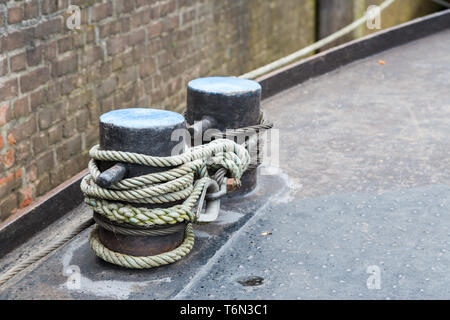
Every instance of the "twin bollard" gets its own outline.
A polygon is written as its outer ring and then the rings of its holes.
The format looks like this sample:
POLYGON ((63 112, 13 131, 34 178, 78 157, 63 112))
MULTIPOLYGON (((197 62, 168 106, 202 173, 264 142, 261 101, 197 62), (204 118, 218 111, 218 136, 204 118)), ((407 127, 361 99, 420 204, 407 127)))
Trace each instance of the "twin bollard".
POLYGON ((139 108, 115 110, 102 115, 100 119, 100 143, 94 156, 91 149, 90 178, 81 184, 88 204, 94 209, 94 219, 98 223, 90 244, 98 256, 109 262, 132 268, 147 268, 174 262, 189 252, 193 244, 193 235, 190 223, 197 219, 204 201, 221 201, 204 195, 218 194, 223 191, 209 173, 220 168, 225 172, 225 179, 233 177, 241 183, 240 188, 230 194, 246 194, 256 187, 256 168, 258 164, 244 147, 256 146, 256 157, 259 157, 258 142, 243 129, 259 125, 263 119, 260 107, 261 87, 257 82, 238 78, 211 77, 190 80, 187 90, 187 106, 184 116, 171 111, 139 108), (183 158, 183 153, 196 149, 188 161, 183 158), (191 211, 194 201, 199 207, 196 216, 191 211), (191 149, 188 142, 200 144, 201 150, 195 146, 191 149), (193 182, 194 171, 199 180, 193 182), (173 157, 175 148, 180 156, 173 157), (114 152, 114 157, 109 155, 107 151, 114 152), (235 141, 224 140, 210 141, 224 138, 235 141), (174 135, 175 131, 185 133, 174 135))

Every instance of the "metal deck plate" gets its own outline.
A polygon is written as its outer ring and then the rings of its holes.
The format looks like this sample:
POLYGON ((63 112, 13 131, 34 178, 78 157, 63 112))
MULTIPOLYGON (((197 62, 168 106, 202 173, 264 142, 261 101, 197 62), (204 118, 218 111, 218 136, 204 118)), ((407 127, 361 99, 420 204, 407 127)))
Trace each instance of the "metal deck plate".
POLYGON ((155 299, 175 298, 274 299, 333 299, 352 298, 361 299, 450 298, 450 276, 448 272, 450 248, 450 29, 375 55, 299 85, 264 101, 263 106, 268 117, 280 131, 280 165, 282 172, 276 176, 260 176, 258 190, 244 198, 224 201, 221 221, 196 228, 197 242, 193 251, 187 258, 171 266, 141 271, 125 270, 103 262, 96 258, 87 245, 87 230, 31 270, 10 282, 0 290, 0 298, 90 298, 155 299), (80 289, 67 289, 63 269, 71 265, 79 266, 82 278, 80 289), (380 267, 380 289, 369 289, 365 284, 370 275, 366 271, 369 266, 380 267))

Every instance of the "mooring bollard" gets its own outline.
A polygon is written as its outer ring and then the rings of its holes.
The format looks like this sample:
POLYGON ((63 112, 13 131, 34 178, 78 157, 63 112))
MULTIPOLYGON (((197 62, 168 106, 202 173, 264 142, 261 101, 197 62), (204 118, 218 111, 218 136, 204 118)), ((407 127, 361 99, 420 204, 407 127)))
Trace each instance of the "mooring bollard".
MULTIPOLYGON (((252 147, 259 144, 258 131, 270 129, 272 124, 264 120, 259 106, 261 87, 256 82, 234 78, 211 78, 192 81, 190 87, 188 116, 191 120, 200 119, 201 125, 188 126, 191 132, 203 133, 204 128, 216 128, 215 132, 208 141, 203 141, 193 148, 186 147, 187 129, 185 118, 180 114, 168 111, 149 109, 125 109, 108 112, 100 117, 100 144, 90 148, 89 172, 82 180, 80 186, 85 198, 85 203, 93 209, 96 226, 90 234, 89 243, 96 255, 105 261, 128 268, 152 268, 173 263, 183 258, 192 250, 195 241, 193 223, 208 223, 217 220, 220 209, 220 198, 228 192, 233 191, 242 180, 244 186, 239 192, 247 192, 253 189, 256 183, 256 170, 258 155, 252 159, 252 147), (201 91, 206 87, 209 91, 201 91)), ((206 139, 208 132, 201 136, 206 139)))
MULTIPOLYGON (((186 129, 185 119, 180 114, 170 111, 138 108, 111 111, 100 116, 100 149, 138 153, 146 155, 166 157, 171 155, 172 149, 181 141, 172 141, 172 131, 179 129, 186 129)), ((167 235, 153 236, 137 236, 115 233, 99 226, 99 240, 109 249, 119 253, 137 256, 146 256, 155 255, 172 250, 177 247, 183 242, 185 230, 185 222, 176 224, 179 226, 170 225, 171 231, 167 235)), ((98 167, 102 172, 97 180, 98 184, 105 188, 122 179, 135 177, 150 173, 164 171, 168 168, 157 168, 128 163, 114 163, 107 161, 98 161, 98 167)), ((139 204, 139 206, 150 208, 172 206, 178 202, 172 202, 161 204, 139 204)), ((158 226, 154 229, 163 230, 168 226, 158 226)), ((96 214, 96 219, 103 219, 100 215, 96 214)))
MULTIPOLYGON (((227 129, 234 129, 257 125, 260 123, 261 110, 260 106, 261 92, 261 85, 255 81, 232 77, 209 77, 192 80, 188 83, 187 92, 186 122, 191 126, 190 134, 201 134, 208 129, 216 129, 224 133, 227 129)), ((246 171, 241 180, 241 187, 230 195, 249 193, 255 188, 257 176, 256 165, 246 171)), ((208 144, 209 139, 201 141, 208 144)))

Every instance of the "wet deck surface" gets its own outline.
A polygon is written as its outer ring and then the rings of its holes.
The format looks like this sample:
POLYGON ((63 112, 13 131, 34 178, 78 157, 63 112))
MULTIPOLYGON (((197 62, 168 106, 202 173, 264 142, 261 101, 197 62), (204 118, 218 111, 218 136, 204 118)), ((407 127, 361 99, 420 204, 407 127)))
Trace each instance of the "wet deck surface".
POLYGON ((155 299, 191 298, 256 299, 405 299, 450 298, 450 167, 450 29, 359 61, 285 91, 263 102, 267 117, 274 121, 280 137, 280 172, 276 175, 260 175, 258 189, 248 197, 224 201, 220 221, 196 228, 197 241, 193 252, 185 259, 171 266, 150 270, 137 271, 120 269, 95 258, 87 243, 88 229, 31 270, 12 280, 0 290, 0 298, 68 298, 155 299), (65 271, 74 264, 81 270, 81 288, 67 289, 65 271), (380 289, 367 288, 368 267, 380 269, 380 289))

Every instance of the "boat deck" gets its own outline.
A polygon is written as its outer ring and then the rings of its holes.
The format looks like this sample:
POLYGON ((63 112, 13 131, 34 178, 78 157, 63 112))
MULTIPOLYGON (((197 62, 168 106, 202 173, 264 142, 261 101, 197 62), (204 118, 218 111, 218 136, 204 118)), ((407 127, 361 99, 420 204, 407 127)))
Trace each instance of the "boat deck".
MULTIPOLYGON (((32 266, 0 288, 0 299, 376 299, 450 299, 450 133, 450 29, 377 53, 301 83, 262 101, 267 119, 273 120, 279 133, 279 170, 273 164, 266 164, 259 172, 257 189, 248 196, 223 200, 219 221, 195 227, 196 241, 193 251, 176 264, 149 270, 127 270, 104 262, 95 256, 88 245, 89 228, 46 258, 32 266), (79 268, 81 279, 80 288, 67 288, 67 271, 73 266, 79 268), (367 287, 370 269, 379 271, 379 289, 367 287)), ((0 260, 1 268, 6 269, 26 250, 40 245, 40 237, 35 237, 0 260)), ((83 204, 70 213, 76 220, 91 214, 83 204)), ((62 224, 52 227, 56 235, 62 224)))

